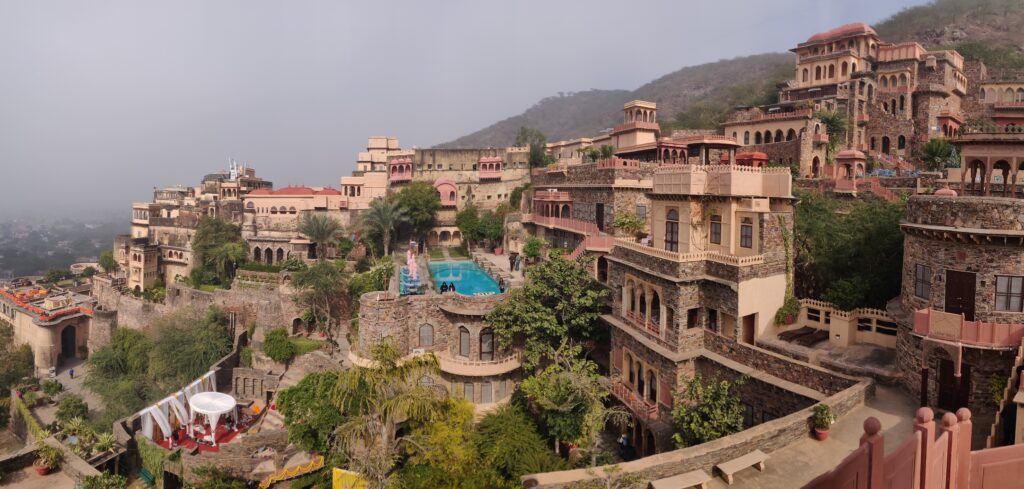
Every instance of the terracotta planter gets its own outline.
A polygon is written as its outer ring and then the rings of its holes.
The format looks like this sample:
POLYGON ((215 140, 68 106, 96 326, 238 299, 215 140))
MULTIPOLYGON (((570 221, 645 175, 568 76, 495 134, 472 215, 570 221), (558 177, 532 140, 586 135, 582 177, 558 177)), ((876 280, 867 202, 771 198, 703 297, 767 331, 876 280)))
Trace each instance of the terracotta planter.
POLYGON ((785 324, 787 325, 791 325, 795 323, 796 318, 795 316, 790 314, 785 316, 785 324))
POLYGON ((823 429, 818 428, 814 428, 815 438, 819 441, 824 441, 828 439, 829 434, 830 430, 829 428, 823 429))
POLYGON ((496 247, 494 250, 494 254, 499 256, 502 255, 503 251, 503 248, 501 247, 496 247))
POLYGON ((34 468, 38 475, 43 476, 47 475, 50 471, 49 467, 45 465, 33 464, 33 468, 34 468))

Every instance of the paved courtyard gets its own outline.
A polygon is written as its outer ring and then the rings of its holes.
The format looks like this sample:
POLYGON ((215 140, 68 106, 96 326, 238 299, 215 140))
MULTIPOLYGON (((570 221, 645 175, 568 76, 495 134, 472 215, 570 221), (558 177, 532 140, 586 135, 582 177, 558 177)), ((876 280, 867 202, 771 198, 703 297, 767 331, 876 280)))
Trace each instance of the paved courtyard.
MULTIPOLYGON (((82 397, 89 407, 91 419, 96 419, 105 406, 101 398, 83 384, 89 374, 87 361, 78 359, 70 362, 65 362, 58 371, 56 379, 63 385, 65 390, 63 395, 74 394, 82 397), (70 374, 71 367, 75 372, 75 377, 71 379, 70 374)), ((49 424, 55 420, 57 404, 37 407, 34 412, 43 424, 49 424)))
POLYGON ((737 488, 766 489, 785 489, 798 488, 822 473, 833 468, 858 446, 860 438, 863 434, 863 422, 869 415, 880 419, 887 455, 911 436, 915 413, 918 407, 916 402, 897 388, 877 385, 876 396, 861 407, 855 409, 834 424, 828 440, 820 442, 809 436, 769 455, 764 473, 751 468, 736 473, 734 485, 729 486, 717 475, 708 486, 714 489, 737 488))
POLYGON ((0 486, 5 486, 16 487, 19 489, 72 489, 76 487, 75 482, 62 471, 51 473, 44 476, 39 476, 36 472, 33 467, 30 466, 6 475, 0 482, 0 486))

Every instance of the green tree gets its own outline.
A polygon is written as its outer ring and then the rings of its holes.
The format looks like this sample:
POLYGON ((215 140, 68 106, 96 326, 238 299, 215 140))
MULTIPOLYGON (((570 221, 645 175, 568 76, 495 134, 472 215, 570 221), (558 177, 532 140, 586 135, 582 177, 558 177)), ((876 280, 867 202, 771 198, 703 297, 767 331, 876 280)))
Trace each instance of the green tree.
POLYGON ((381 258, 367 271, 355 274, 348 282, 348 288, 350 296, 356 301, 365 293, 373 291, 382 291, 387 289, 390 277, 394 268, 393 260, 389 255, 381 258))
POLYGON ((955 148, 952 143, 944 138, 931 138, 921 149, 921 158, 929 171, 940 171, 945 168, 959 165, 959 163, 955 148))
POLYGON ((531 187, 531 183, 525 183, 513 189, 510 194, 509 201, 511 207, 517 211, 520 207, 521 203, 523 194, 531 187))
POLYGON ((196 265, 193 271, 192 277, 206 282, 192 282, 193 286, 197 287, 215 279, 210 273, 216 274, 216 280, 223 284, 229 283, 236 264, 244 260, 247 248, 241 237, 240 228, 226 220, 205 215, 201 217, 191 243, 196 265), (232 243, 240 246, 224 247, 232 243), (241 248, 241 257, 239 258, 239 248, 241 248))
POLYGON ((586 155, 590 160, 592 162, 596 162, 601 159, 602 155, 601 150, 596 147, 589 147, 586 151, 586 155))
POLYGON ((404 207, 394 200, 382 199, 375 199, 370 204, 368 209, 361 215, 362 223, 368 234, 378 236, 382 239, 384 255, 390 255, 390 246, 396 227, 406 222, 408 218, 404 207))
POLYGON ((612 145, 605 144, 600 147, 600 157, 603 159, 609 159, 613 157, 615 152, 615 147, 612 145))
POLYGON ((114 272, 118 270, 119 266, 114 258, 112 250, 106 250, 100 254, 98 264, 102 269, 106 273, 110 273, 114 272))
POLYGON ((31 377, 34 372, 34 355, 29 345, 25 344, 19 345, 15 344, 13 327, 5 321, 0 320, 0 392, 7 392, 16 383, 27 377, 31 377))
POLYGON ((685 380, 685 387, 676 394, 676 400, 672 412, 672 417, 678 432, 673 435, 673 439, 678 447, 694 446, 739 432, 743 429, 743 406, 738 397, 734 396, 731 391, 746 382, 745 376, 733 382, 717 379, 704 383, 700 375, 685 380))
POLYGON ((151 324, 152 344, 148 368, 148 372, 160 385, 164 390, 180 388, 207 372, 210 366, 230 351, 232 342, 225 315, 213 305, 205 311, 194 309, 187 309, 160 317, 151 324))
POLYGON ((409 227, 413 236, 419 240, 424 240, 427 234, 436 225, 436 213, 442 208, 439 193, 430 182, 422 181, 415 181, 402 188, 394 197, 395 201, 405 210, 406 217, 405 222, 409 227))
POLYGON ((578 481, 573 483, 568 486, 569 489, 642 489, 647 487, 647 481, 641 474, 625 472, 619 465, 604 466, 600 474, 593 469, 588 469, 588 474, 595 476, 595 478, 582 481, 578 481))
POLYGON ((518 133, 515 141, 515 145, 520 147, 529 146, 529 163, 530 167, 540 167, 545 166, 554 160, 546 153, 546 138, 543 133, 536 129, 525 127, 521 127, 518 133))
POLYGON ((407 460, 399 475, 406 487, 469 488, 480 488, 493 487, 498 477, 497 472, 481 464, 478 452, 473 442, 473 426, 474 406, 466 400, 453 398, 444 401, 430 422, 421 424, 412 429, 409 438, 412 443, 406 444, 407 460))
POLYGON ((96 268, 95 268, 91 266, 87 266, 83 271, 81 275, 84 278, 89 278, 95 275, 97 272, 96 268))
POLYGON ((316 256, 318 261, 322 261, 326 258, 329 246, 334 243, 335 238, 341 229, 340 223, 332 217, 325 214, 315 213, 311 213, 303 216, 298 225, 298 231, 315 244, 316 256))
POLYGON ((579 443, 589 455, 591 468, 596 466, 601 433, 610 421, 621 428, 629 424, 630 413, 620 406, 609 407, 605 405, 609 392, 601 383, 597 364, 583 357, 580 345, 571 345, 564 340, 554 354, 551 363, 541 372, 524 380, 521 386, 523 392, 540 411, 550 434, 554 437, 554 447, 557 454, 561 440, 579 443))
POLYGON ((597 287, 585 269, 576 262, 556 256, 551 259, 531 268, 525 285, 511 292, 509 300, 501 302, 486 316, 485 321, 494 328, 502 346, 506 348, 514 344, 524 344, 524 368, 531 369, 540 364, 545 357, 551 355, 564 339, 579 342, 599 339, 601 329, 597 325, 606 291, 597 287))
POLYGON ((404 423, 412 429, 433 418, 440 409, 443 396, 439 390, 420 381, 425 377, 439 375, 438 358, 432 354, 403 359, 391 342, 386 340, 372 347, 370 366, 340 371, 332 399, 336 408, 346 414, 347 419, 338 429, 338 445, 347 456, 352 468, 364 476, 373 488, 384 488, 392 480, 404 446, 409 439, 409 435, 399 435, 399 426, 404 423))
POLYGON ((320 262, 315 265, 306 269, 294 273, 292 283, 297 292, 294 298, 297 305, 306 310, 316 326, 322 331, 329 331, 346 316, 348 305, 347 297, 344 293, 346 273, 333 263, 320 262))
POLYGON ((613 227, 621 232, 625 235, 631 237, 643 230, 646 225, 646 221, 630 211, 616 212, 613 222, 613 227))
POLYGON ((464 240, 472 247, 474 243, 484 238, 481 231, 481 222, 478 209, 472 205, 467 205, 465 208, 457 213, 455 222, 461 233, 464 240))
POLYGON ((547 245, 547 242, 540 238, 533 236, 529 236, 523 246, 522 250, 525 257, 532 260, 538 259, 541 255, 542 248, 547 245))
POLYGON ((496 246, 501 245, 504 234, 504 216, 496 212, 486 211, 480 217, 479 233, 483 238, 491 242, 491 246, 496 246))
POLYGON ((289 442, 304 450, 325 454, 331 449, 335 438, 335 430, 345 419, 343 415, 331 402, 331 396, 337 384, 337 373, 332 371, 310 373, 294 386, 281 391, 278 396, 278 406, 288 432, 289 442))
POLYGON ((835 155, 836 151, 840 144, 845 144, 847 132, 850 124, 847 115, 841 112, 834 110, 823 110, 815 113, 814 116, 822 122, 826 129, 829 139, 827 147, 827 161, 832 162, 835 155))
POLYGON ((44 276, 44 280, 49 283, 53 284, 73 277, 74 275, 69 269, 52 268, 47 270, 44 276))
POLYGON ((481 467, 494 468, 506 482, 507 487, 521 487, 520 477, 527 474, 545 472, 565 469, 567 464, 547 447, 533 420, 518 403, 509 403, 484 416, 476 427, 476 438, 475 443, 481 459, 481 467))
POLYGON ((263 352, 275 362, 286 364, 292 360, 297 352, 295 344, 289 340, 286 330, 282 328, 278 328, 271 331, 266 334, 263 344, 263 352))
POLYGON ((61 422, 65 422, 75 418, 85 419, 88 415, 88 405, 80 395, 68 394, 59 402, 57 410, 55 414, 56 419, 61 422))

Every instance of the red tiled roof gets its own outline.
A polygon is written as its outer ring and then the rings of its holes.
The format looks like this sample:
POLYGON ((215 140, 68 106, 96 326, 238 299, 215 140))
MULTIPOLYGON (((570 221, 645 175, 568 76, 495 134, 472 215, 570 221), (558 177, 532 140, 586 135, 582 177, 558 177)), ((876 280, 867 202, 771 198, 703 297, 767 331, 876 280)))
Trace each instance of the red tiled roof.
POLYGON ((862 23, 851 23, 840 26, 829 31, 816 34, 812 36, 806 41, 807 43, 828 40, 850 35, 861 34, 876 34, 875 30, 866 24, 862 23))
POLYGON ((253 190, 246 195, 251 196, 268 195, 272 195, 272 191, 270 189, 262 188, 261 189, 253 190))

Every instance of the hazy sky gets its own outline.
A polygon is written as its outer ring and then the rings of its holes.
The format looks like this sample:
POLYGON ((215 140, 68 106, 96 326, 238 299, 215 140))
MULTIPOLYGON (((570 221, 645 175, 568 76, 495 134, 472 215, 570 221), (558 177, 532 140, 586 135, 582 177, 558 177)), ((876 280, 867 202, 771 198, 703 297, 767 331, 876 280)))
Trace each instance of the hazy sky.
POLYGON ((197 184, 203 174, 226 167, 229 156, 252 165, 275 184, 338 185, 339 176, 350 173, 368 135, 396 135, 404 147, 431 147, 521 112, 545 96, 594 88, 632 88, 682 67, 741 55, 787 50, 816 32, 855 20, 874 23, 919 0, 850 0, 486 1, 326 2, 183 0, 156 2, 133 0, 0 0, 0 216, 16 213, 127 214, 132 201, 149 200, 154 186, 197 184))

